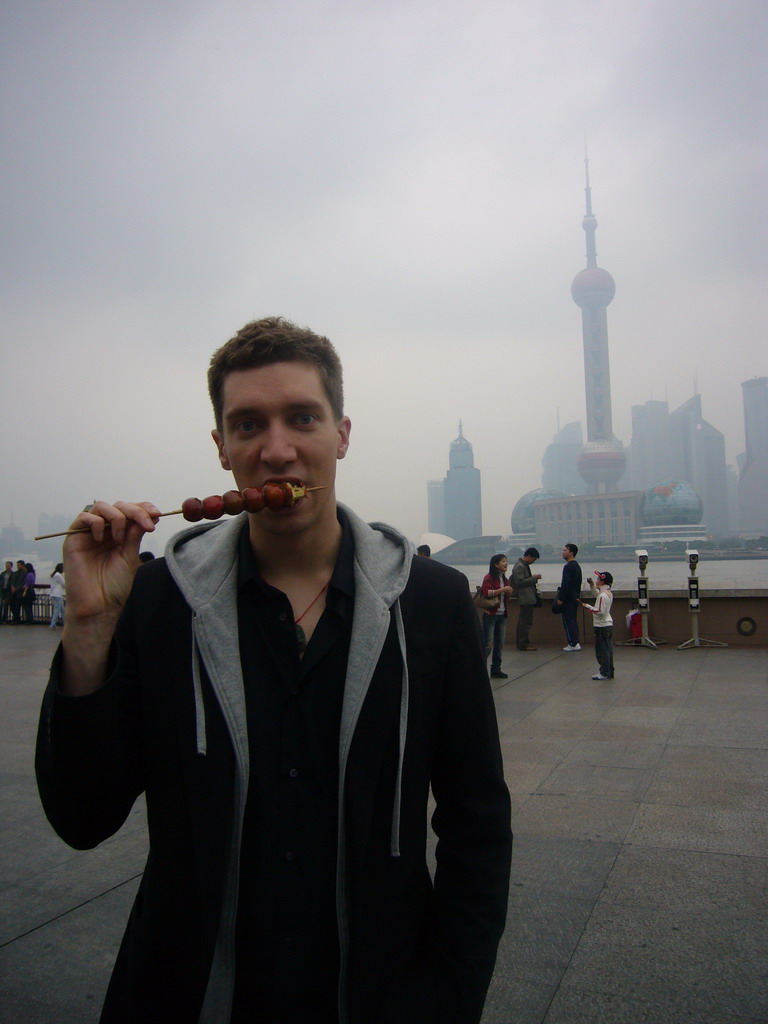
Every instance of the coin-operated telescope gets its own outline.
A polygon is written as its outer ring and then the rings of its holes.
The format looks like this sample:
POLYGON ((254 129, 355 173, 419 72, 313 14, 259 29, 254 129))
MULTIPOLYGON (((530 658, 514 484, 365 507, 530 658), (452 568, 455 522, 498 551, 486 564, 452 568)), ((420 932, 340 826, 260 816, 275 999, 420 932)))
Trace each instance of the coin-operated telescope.
POLYGON ((711 647, 727 647, 726 643, 700 638, 699 633, 700 596, 699 585, 699 579, 697 575, 699 560, 699 552, 694 549, 686 549, 685 553, 688 561, 689 570, 688 583, 688 606, 692 624, 692 638, 679 646, 678 650, 704 646, 711 647))
POLYGON ((657 645, 666 641, 650 639, 648 625, 649 606, 649 581, 646 574, 649 558, 647 550, 638 548, 635 552, 638 561, 639 573, 637 580, 637 602, 642 624, 641 636, 625 641, 619 641, 620 645, 640 645, 656 649, 657 645))

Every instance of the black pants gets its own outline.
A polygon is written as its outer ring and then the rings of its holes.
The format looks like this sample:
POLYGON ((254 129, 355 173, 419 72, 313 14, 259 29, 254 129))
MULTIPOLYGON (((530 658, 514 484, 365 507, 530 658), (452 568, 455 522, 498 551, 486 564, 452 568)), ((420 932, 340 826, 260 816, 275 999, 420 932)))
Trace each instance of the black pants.
POLYGON ((613 651, 613 626, 594 627, 595 647, 595 653, 599 666, 601 675, 607 678, 614 678, 613 651))
POLYGON ((578 605, 574 602, 567 601, 563 603, 562 619, 567 643, 572 646, 576 646, 579 642, 579 627, 577 615, 578 609, 578 605))
POLYGON ((518 649, 524 649, 528 647, 530 643, 530 631, 532 626, 534 609, 534 604, 528 605, 520 604, 516 635, 516 642, 518 649))

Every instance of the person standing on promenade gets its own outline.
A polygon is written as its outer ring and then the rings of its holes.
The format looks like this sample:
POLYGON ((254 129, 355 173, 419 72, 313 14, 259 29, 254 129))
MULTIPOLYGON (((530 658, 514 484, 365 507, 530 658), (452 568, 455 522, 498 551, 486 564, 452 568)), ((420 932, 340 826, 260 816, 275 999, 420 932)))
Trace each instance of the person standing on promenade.
POLYGON ((26 561, 19 559, 16 563, 16 569, 13 573, 11 579, 11 611, 13 623, 22 623, 22 599, 24 583, 27 573, 26 561))
POLYGON ((50 621, 50 628, 55 629, 57 625, 64 626, 64 610, 65 582, 63 574, 63 563, 58 563, 51 575, 50 594, 53 603, 51 620, 50 621))
POLYGON ((596 587, 591 577, 587 582, 596 601, 594 606, 579 600, 580 605, 593 616, 593 622, 595 641, 595 653, 599 668, 598 673, 592 676, 592 680, 606 680, 614 678, 613 648, 613 622, 611 614, 613 595, 611 590, 613 579, 611 572, 594 572, 599 585, 596 587))
POLYGON ((67 537, 64 547, 67 593, 66 624, 41 713, 36 766, 43 807, 58 834, 76 848, 91 848, 118 831, 140 793, 145 792, 151 850, 106 997, 101 1024, 406 1024, 478 1024, 506 918, 511 850, 510 806, 481 637, 465 576, 447 566, 414 555, 406 538, 385 524, 370 526, 335 499, 336 465, 348 452, 351 422, 343 413, 342 367, 330 341, 278 317, 250 323, 214 354, 208 374, 219 461, 241 490, 283 483, 314 488, 292 503, 186 528, 137 573, 141 538, 154 530, 160 511, 151 503, 97 502, 72 524, 91 531, 67 537), (429 790, 434 793, 437 869, 432 881, 426 858, 429 790))
POLYGON ((21 603, 22 621, 26 624, 34 624, 34 604, 36 597, 35 585, 36 583, 36 574, 32 563, 25 563, 26 575, 25 573, 21 594, 21 603))
POLYGON ((13 576, 13 563, 10 561, 6 561, 4 570, 0 575, 0 622, 5 623, 9 621, 11 613, 12 592, 11 583, 13 576))
POLYGON ((579 628, 577 614, 581 592, 582 580, 582 570, 576 559, 578 551, 578 545, 571 543, 566 543, 562 552, 562 556, 565 562, 562 573, 561 583, 554 603, 562 608, 563 625, 567 642, 563 650, 568 653, 582 650, 579 641, 579 628))
POLYGON ((493 556, 490 561, 489 570, 482 582, 481 589, 484 597, 499 602, 493 607, 484 609, 483 630, 486 658, 491 654, 490 678, 505 679, 509 677, 501 667, 507 623, 507 610, 508 602, 513 590, 505 574, 508 567, 507 556, 501 553, 493 556))
POLYGON ((512 588, 517 598, 519 610, 517 625, 516 640, 518 651, 536 651, 537 647, 530 645, 530 636, 537 599, 537 583, 541 578, 541 574, 532 574, 530 566, 540 558, 539 550, 531 546, 525 552, 522 557, 517 560, 512 570, 512 588))

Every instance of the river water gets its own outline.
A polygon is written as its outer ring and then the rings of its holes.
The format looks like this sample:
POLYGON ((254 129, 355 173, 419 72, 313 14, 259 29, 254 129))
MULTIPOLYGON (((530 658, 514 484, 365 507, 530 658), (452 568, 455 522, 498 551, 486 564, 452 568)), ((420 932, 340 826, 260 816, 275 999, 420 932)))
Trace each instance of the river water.
MULTIPOLYGON (((701 589, 768 589, 768 559, 726 560, 708 560, 702 555, 697 572, 701 589)), ((689 571, 687 560, 681 557, 680 561, 650 561, 646 573, 651 591, 686 590, 689 571)), ((615 590, 634 590, 639 572, 637 561, 600 563, 598 558, 586 562, 579 559, 585 581, 588 576, 593 576, 595 570, 607 570, 613 574, 615 590)), ((539 586, 542 591, 554 590, 559 585, 563 564, 538 561, 531 570, 542 574, 539 586)), ((457 565, 457 569, 466 575, 472 588, 481 583, 484 576, 488 571, 488 564, 478 565, 457 565)))

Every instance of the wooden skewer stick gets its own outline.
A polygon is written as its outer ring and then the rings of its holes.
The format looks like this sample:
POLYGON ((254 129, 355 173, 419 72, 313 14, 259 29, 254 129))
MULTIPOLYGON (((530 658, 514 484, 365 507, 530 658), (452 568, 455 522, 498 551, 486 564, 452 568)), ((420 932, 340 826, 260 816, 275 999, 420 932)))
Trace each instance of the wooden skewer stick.
MULTIPOLYGON (((82 527, 34 537, 33 540, 37 541, 76 534, 87 533, 91 532, 91 527, 82 527)), ((168 516, 183 514, 183 508, 166 512, 161 512, 158 518, 168 516)), ((328 485, 317 485, 319 486, 308 487, 304 488, 304 493, 324 489, 328 485)), ((106 522, 106 528, 109 528, 109 522, 106 522)))

